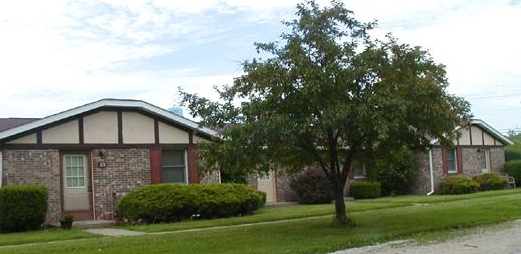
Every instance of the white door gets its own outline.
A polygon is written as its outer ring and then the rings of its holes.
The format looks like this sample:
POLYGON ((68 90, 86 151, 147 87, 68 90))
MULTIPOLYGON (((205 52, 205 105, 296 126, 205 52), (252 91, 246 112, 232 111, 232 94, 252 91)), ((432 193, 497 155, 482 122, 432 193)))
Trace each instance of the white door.
POLYGON ((259 173, 257 181, 257 189, 266 193, 266 202, 270 203, 278 201, 276 199, 276 190, 275 175, 275 171, 270 169, 269 173, 259 173))
POLYGON ((63 163, 64 207, 64 211, 73 211, 90 210, 89 180, 89 176, 87 160, 87 156, 82 154, 65 154, 63 157, 63 163))

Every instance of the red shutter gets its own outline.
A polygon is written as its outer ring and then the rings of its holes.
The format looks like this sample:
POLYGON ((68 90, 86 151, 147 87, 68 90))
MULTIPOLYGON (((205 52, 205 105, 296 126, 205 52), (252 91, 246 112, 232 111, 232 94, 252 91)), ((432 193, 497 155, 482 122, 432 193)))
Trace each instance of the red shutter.
POLYGON ((353 180, 354 178, 354 165, 353 165, 354 163, 352 162, 349 168, 348 174, 348 178, 349 180, 353 180))
POLYGON ((443 173, 444 175, 448 174, 448 159, 447 155, 448 151, 447 148, 441 148, 442 158, 442 167, 443 173))
POLYGON ((159 148, 151 148, 150 151, 150 157, 151 177, 151 183, 153 184, 160 183, 162 182, 161 178, 161 149, 159 148))
POLYGON ((456 151, 457 165, 457 169, 458 173, 463 173, 463 166, 462 153, 462 149, 461 147, 457 147, 456 151))
POLYGON ((197 165, 197 150, 194 146, 190 146, 188 149, 188 177, 189 183, 199 183, 199 177, 197 165))

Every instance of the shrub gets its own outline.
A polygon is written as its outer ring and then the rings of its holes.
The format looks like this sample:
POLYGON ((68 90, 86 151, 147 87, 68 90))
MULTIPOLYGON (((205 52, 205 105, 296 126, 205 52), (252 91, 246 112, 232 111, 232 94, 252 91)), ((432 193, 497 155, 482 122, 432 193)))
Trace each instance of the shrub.
POLYGON ((514 177, 516 182, 516 186, 520 186, 521 184, 521 160, 513 160, 511 161, 507 161, 504 166, 505 166, 505 171, 509 176, 513 176, 514 177))
POLYGON ((312 204, 331 203, 333 197, 332 186, 330 181, 325 175, 323 171, 317 168, 309 168, 302 173, 298 175, 290 181, 290 186, 293 191, 295 191, 297 197, 297 201, 301 204, 312 204))
POLYGON ((477 191, 479 187, 479 184, 470 178, 463 176, 451 176, 453 177, 448 177, 441 180, 439 184, 438 193, 444 195, 460 194, 473 193, 477 191))
POLYGON ((265 204, 266 198, 265 193, 254 190, 245 185, 237 184, 184 185, 166 184, 159 184, 155 185, 150 185, 135 189, 119 200, 118 206, 121 216, 133 221, 142 220, 149 223, 167 222, 178 221, 185 219, 212 218, 235 216, 241 215, 250 214, 265 204))
POLYGON ((401 195, 406 194, 410 191, 409 186, 415 169, 414 154, 411 150, 406 147, 402 147, 394 150, 381 149, 382 152, 377 154, 375 163, 376 175, 376 180, 381 183, 382 195, 390 195, 399 194, 401 195))
POLYGON ((369 181, 356 181, 351 183, 350 184, 350 194, 353 198, 358 199, 368 199, 377 198, 381 196, 381 185, 379 182, 369 181))
POLYGON ((494 190, 498 190, 505 189, 507 186, 507 182, 505 178, 496 173, 486 173, 481 175, 480 175, 473 178, 473 180, 477 182, 479 185, 479 190, 481 191, 494 190))
POLYGON ((26 185, 21 185, 19 186, 7 186, 0 189, 0 230, 7 232, 23 231, 39 229, 43 223, 44 223, 47 211, 47 202, 48 194, 46 186, 26 185))

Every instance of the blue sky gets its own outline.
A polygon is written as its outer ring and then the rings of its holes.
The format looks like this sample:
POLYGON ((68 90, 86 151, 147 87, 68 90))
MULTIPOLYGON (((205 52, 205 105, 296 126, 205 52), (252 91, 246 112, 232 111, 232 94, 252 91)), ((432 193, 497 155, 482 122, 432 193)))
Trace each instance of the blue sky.
MULTIPOLYGON (((298 1, 290 0, 243 1, 237 0, 205 0, 177 1, 163 0, 141 1, 117 0, 71 1, 19 1, 0 1, 0 117, 42 117, 103 98, 127 98, 143 100, 164 108, 175 106, 179 102, 178 88, 212 98, 217 98, 211 87, 231 83, 233 78, 241 75, 241 62, 257 55, 252 43, 276 41, 285 28, 280 21, 292 19, 298 1)), ((521 0, 492 0, 488 1, 460 0, 398 0, 394 1, 376 0, 352 1, 344 0, 345 6, 354 11, 357 18, 364 21, 379 20, 379 28, 373 33, 377 36, 390 32, 401 42, 421 46, 429 51, 437 62, 445 64, 450 84, 449 92, 462 96, 472 103, 472 110, 476 117, 484 120, 502 132, 511 129, 521 131, 521 36, 518 26, 521 22, 521 0)), ((329 1, 317 1, 325 6, 329 1)))

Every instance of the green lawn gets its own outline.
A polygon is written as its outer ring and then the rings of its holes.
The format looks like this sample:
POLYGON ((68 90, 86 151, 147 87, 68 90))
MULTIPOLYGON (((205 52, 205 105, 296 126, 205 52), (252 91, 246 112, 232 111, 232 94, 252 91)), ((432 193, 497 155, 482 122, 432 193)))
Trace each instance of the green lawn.
MULTIPOLYGON (((373 200, 351 202, 346 205, 357 225, 353 228, 334 228, 330 226, 331 217, 326 217, 272 224, 213 229, 190 232, 182 231, 160 235, 149 235, 132 237, 87 239, 80 241, 68 241, 50 244, 0 248, 0 253, 173 253, 325 253, 341 249, 384 242, 391 240, 424 237, 430 233, 437 235, 448 234, 456 229, 517 219, 521 218, 521 190, 508 190, 456 196, 408 197, 385 198, 373 200)), ((320 205, 316 206, 293 206, 266 208, 251 216, 209 221, 197 221, 169 224, 140 226, 141 230, 157 231, 159 227, 170 229, 183 229, 183 224, 198 227, 237 224, 239 219, 254 222, 262 221, 261 217, 281 219, 331 214, 333 210, 331 205, 320 205)))
POLYGON ((61 241, 66 240, 86 238, 99 237, 98 235, 91 234, 77 229, 67 230, 57 229, 50 229, 35 231, 26 232, 8 233, 0 234, 0 246, 13 245, 42 242, 61 241))

